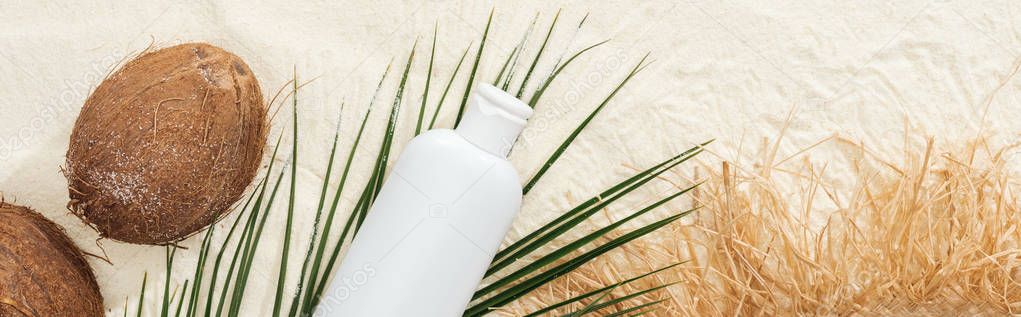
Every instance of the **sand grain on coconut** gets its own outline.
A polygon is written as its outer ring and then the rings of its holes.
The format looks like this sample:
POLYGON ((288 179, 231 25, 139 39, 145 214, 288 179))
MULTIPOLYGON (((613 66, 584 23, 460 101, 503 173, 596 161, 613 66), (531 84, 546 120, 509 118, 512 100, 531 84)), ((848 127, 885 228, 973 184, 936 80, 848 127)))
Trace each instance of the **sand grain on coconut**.
POLYGON ((100 84, 86 102, 73 130, 65 169, 71 198, 70 209, 106 237, 131 243, 164 244, 180 240, 207 226, 228 212, 251 181, 261 160, 268 126, 265 107, 258 82, 240 58, 219 48, 206 44, 183 44, 142 54, 129 62, 100 84))

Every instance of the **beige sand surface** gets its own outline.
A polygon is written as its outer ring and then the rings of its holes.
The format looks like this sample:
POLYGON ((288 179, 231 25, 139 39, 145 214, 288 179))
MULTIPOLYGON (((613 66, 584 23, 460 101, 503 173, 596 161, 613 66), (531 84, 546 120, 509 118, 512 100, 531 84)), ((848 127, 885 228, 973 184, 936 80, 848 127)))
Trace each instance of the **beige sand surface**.
MULTIPOLYGON (((378 77, 391 58, 403 59, 415 39, 429 40, 435 22, 439 24, 437 74, 445 79, 468 42, 478 40, 490 7, 497 7, 492 38, 481 75, 491 79, 537 11, 542 29, 559 7, 564 25, 573 25, 590 12, 587 24, 575 37, 571 26, 554 35, 553 52, 572 51, 610 37, 611 42, 578 62, 549 93, 511 161, 528 176, 643 54, 650 51, 655 62, 613 101, 531 194, 513 235, 520 234, 630 173, 630 166, 646 166, 701 141, 716 137, 712 155, 702 156, 703 161, 726 159, 751 165, 763 138, 777 135, 793 112, 781 151, 792 153, 834 134, 870 145, 876 151, 895 154, 901 147, 905 130, 935 136, 938 142, 956 142, 988 134, 1001 143, 1018 139, 1021 132, 1021 80, 1012 76, 1021 59, 1021 3, 1010 1, 828 1, 824 2, 688 1, 654 1, 575 2, 517 1, 332 2, 252 4, 247 1, 199 2, 132 2, 126 3, 37 1, 0 4, 0 190, 5 198, 37 209, 61 225, 88 252, 103 253, 95 242, 97 235, 66 211, 66 181, 59 172, 74 120, 86 96, 114 64, 154 43, 159 46, 188 41, 205 41, 227 48, 248 61, 268 93, 288 81, 295 66, 303 79, 319 78, 301 92, 301 136, 298 235, 307 232, 340 102, 349 103, 344 117, 345 145, 352 141, 355 119, 365 109, 378 77)), ((151 273, 151 291, 162 288, 163 249, 102 241, 113 265, 92 259, 111 314, 119 315, 126 299, 133 303, 144 271, 151 273)), ((243 310, 252 313, 270 310, 276 273, 282 213, 269 222, 258 260, 243 310)), ((829 173, 838 186, 848 159, 838 148, 821 147, 812 152, 811 160, 834 163, 829 173)), ((179 252, 177 273, 180 281, 192 271, 199 241, 194 237, 183 244, 193 248, 179 252)), ((413 90, 408 105, 418 104, 426 65, 419 63, 409 84, 413 90)), ((413 130, 414 107, 409 107, 399 136, 406 138, 413 130)), ((281 112, 272 135, 278 134, 291 114, 281 112)), ((364 164, 354 174, 354 181, 363 181, 368 169, 364 164)), ((650 196, 626 200, 617 211, 645 200, 650 196)), ((448 127, 454 113, 447 111, 439 118, 448 127)), ((155 312, 159 302, 147 296, 148 310, 155 312)), ((375 141, 382 129, 370 129, 368 138, 375 141)), ((1021 171, 1015 152, 1011 170, 1021 171)), ((371 159, 367 151, 358 157, 362 164, 371 159)), ((551 59, 539 66, 546 71, 551 59)))

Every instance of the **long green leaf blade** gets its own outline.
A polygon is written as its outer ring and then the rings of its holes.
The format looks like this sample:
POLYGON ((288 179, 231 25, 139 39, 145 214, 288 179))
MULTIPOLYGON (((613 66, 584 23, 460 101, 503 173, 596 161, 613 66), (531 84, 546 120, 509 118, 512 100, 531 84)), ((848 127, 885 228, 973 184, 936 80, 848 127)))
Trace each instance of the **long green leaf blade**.
POLYGON ((623 296, 604 302, 596 301, 586 307, 577 313, 570 315, 573 316, 583 316, 589 313, 601 310, 607 307, 618 304, 637 297, 659 290, 663 289, 676 284, 677 283, 669 283, 650 288, 623 296))
MULTIPOLYGON (((393 102, 387 126, 384 134, 384 138, 373 169, 374 173, 372 179, 372 192, 370 204, 377 197, 382 186, 382 181, 387 169, 397 125, 399 121, 401 106, 406 85, 410 70, 413 64, 415 53, 414 47, 410 53, 393 102)), ((360 213, 353 233, 356 234, 367 216, 367 212, 360 213)))
MULTIPOLYGON (((234 277, 234 273, 241 271, 240 264, 246 256, 243 252, 247 252, 249 245, 250 237, 253 233, 256 224, 256 220, 268 182, 270 175, 265 175, 258 189, 259 194, 246 220, 241 235, 233 253, 232 257, 219 298, 217 302, 217 308, 215 316, 221 316, 226 303, 230 301, 227 296, 229 292, 233 290, 231 287, 232 283, 238 279, 234 277)), ((206 316, 211 316, 209 313, 207 308, 206 316)))
POLYGON ((496 10, 491 10, 485 29, 483 33, 479 48, 476 55, 475 61, 469 76, 468 80, 456 118, 454 126, 456 127, 460 122, 473 86, 485 46, 494 14, 496 10))
MULTIPOLYGON (((306 295, 308 299, 304 308, 305 313, 310 313, 318 304, 321 295, 325 290, 326 283, 329 279, 329 275, 333 270, 335 264, 339 257, 339 253, 350 230, 353 226, 353 222, 358 216, 358 209, 364 198, 371 190, 372 182, 378 168, 374 166, 372 175, 367 183, 359 202, 352 211, 343 230, 334 246, 325 268, 320 278, 317 271, 313 276, 319 281, 310 281, 309 286, 313 286, 311 295, 306 295)), ((364 117, 357 137, 349 155, 347 164, 341 180, 341 184, 336 192, 327 225, 331 225, 343 187, 346 182, 349 168, 356 150, 364 132, 369 114, 382 87, 391 69, 392 63, 389 64, 384 72, 370 101, 369 108, 364 117)), ((320 243, 320 250, 316 261, 320 264, 326 244, 325 237, 320 243)), ((376 162, 378 163, 380 159, 378 156, 383 152, 378 153, 376 162)), ((391 117, 394 115, 391 111, 391 117)))
POLYGON ((560 16, 560 10, 558 10, 549 28, 545 38, 542 43, 522 81, 516 95, 517 98, 521 98, 522 95, 529 81, 545 50, 558 21, 560 16))
POLYGON ((319 223, 324 210, 325 203, 331 177, 340 136, 341 119, 344 107, 342 103, 340 111, 341 115, 338 115, 338 125, 334 137, 329 156, 318 203, 314 221, 312 227, 312 232, 302 265, 296 289, 292 297, 288 316, 296 316, 298 312, 300 304, 300 300, 304 289, 306 279, 310 264, 314 255, 315 245, 319 232, 319 223))
MULTIPOLYGON (((340 239, 333 250, 324 273, 330 274, 340 254, 341 247, 349 232, 355 236, 368 213, 368 208, 381 189, 383 178, 386 172, 396 128, 400 114, 402 99, 409 73, 414 61, 415 52, 413 48, 409 56, 394 98, 383 139, 373 167, 373 173, 363 190, 362 194, 341 234, 340 239)), ((323 277, 316 288, 311 307, 314 308, 318 303, 320 297, 325 290, 327 277, 323 277)))
POLYGON ((553 268, 525 280, 494 295, 471 307, 465 312, 465 316, 480 316, 493 308, 505 305, 549 282, 568 273, 601 255, 617 248, 624 244, 646 235, 682 218, 687 213, 683 213, 663 219, 630 232, 553 268))
POLYGON ((501 86, 501 81, 504 81, 504 85, 507 85, 513 76, 507 71, 516 67, 519 57, 523 51, 528 39, 538 20, 539 14, 537 13, 529 25, 518 44, 513 48, 511 53, 504 62, 501 68, 493 82, 492 85, 499 87, 501 86), (506 79, 504 80, 505 73, 507 73, 506 79))
POLYGON ((368 202, 371 198, 371 189, 373 185, 373 181, 371 178, 363 190, 361 195, 341 232, 339 241, 335 244, 330 257, 324 270, 324 276, 320 279, 315 292, 312 303, 312 309, 318 304, 325 289, 328 276, 332 271, 337 261, 344 242, 353 230, 355 225, 355 221, 361 213, 367 212, 368 207, 362 207, 370 205, 368 202))
MULTIPOLYGON (((561 63, 566 55, 566 51, 561 53, 561 54, 553 65, 549 73, 542 82, 543 84, 539 87, 545 86, 552 82, 558 70, 562 70, 561 63)), ((570 45, 572 44, 580 31, 589 17, 589 13, 586 13, 574 29, 572 34, 569 38, 567 47, 571 47, 570 45)), ((534 107, 537 104, 534 102, 538 100, 537 95, 541 95, 541 91, 545 90, 542 88, 537 88, 528 104, 534 107)))
MULTIPOLYGON (((481 297, 503 286, 507 285, 536 271, 545 266, 553 263, 558 260, 603 236, 630 221, 653 210, 658 207, 688 192, 699 185, 695 185, 680 191, 679 191, 648 206, 624 218, 587 235, 572 242, 529 264, 524 267, 513 272, 491 284, 484 287, 475 294, 475 298, 481 297)), ((689 213, 695 209, 683 213, 685 214, 689 213)))
MULTIPOLYGON (((222 316, 226 304, 234 300, 238 291, 237 286, 241 281, 245 261, 248 257, 248 253, 251 247, 251 237, 255 232, 255 228, 262 205, 262 200, 265 195, 266 188, 268 188, 274 165, 277 161, 277 154, 280 149, 280 141, 283 137, 282 133, 277 139, 276 145, 274 145, 269 167, 266 167, 266 175, 262 177, 262 183, 257 186, 258 194, 249 213, 237 245, 235 248, 230 267, 227 271, 227 277, 224 282, 224 286, 221 291, 220 300, 216 304, 216 316, 222 316), (238 272, 237 276, 233 279, 234 272, 238 272), (231 296, 229 301, 227 296, 229 291, 231 296), (234 288, 231 288, 232 279, 234 282, 234 288)), ((230 316, 235 304, 231 302, 231 306, 227 311, 230 316)))
POLYGON ((295 74, 293 90, 293 100, 292 109, 293 113, 292 140, 292 149, 290 167, 290 183, 288 205, 283 243, 280 260, 281 262, 277 281, 277 285, 273 309, 273 317, 279 316, 283 302, 283 290, 286 283, 287 267, 293 224, 294 207, 296 198, 296 173, 298 153, 298 115, 297 111, 298 97, 298 81, 295 74))
POLYGON ((418 113, 418 120, 416 126, 415 134, 416 136, 422 132, 423 122, 428 100, 433 72, 433 67, 435 58, 436 46, 436 41, 438 29, 438 23, 434 27, 434 32, 432 42, 429 62, 425 85, 423 92, 421 107, 418 113))
MULTIPOLYGON (((194 282, 191 292, 188 297, 189 301, 188 308, 186 314, 188 317, 194 316, 198 308, 198 298, 205 269, 205 265, 210 247, 212 235, 215 229, 215 224, 209 226, 207 229, 201 244, 199 252, 199 258, 195 270, 193 278, 194 282)), ((182 292, 182 301, 185 294, 182 292)))
POLYGON ((557 66, 547 79, 543 81, 543 82, 529 100, 528 104, 534 108, 552 83, 562 72, 569 65, 576 59, 590 50, 607 43, 610 40, 605 40, 587 47, 575 53, 567 59, 564 63, 557 66))
POLYGON ((469 43, 468 47, 466 47, 455 68, 451 74, 450 78, 447 83, 439 101, 438 102, 429 125, 429 129, 433 129, 435 125, 438 116, 446 98, 459 71, 472 45, 473 44, 469 43))
MULTIPOLYGON (((214 302, 213 299, 214 294, 217 287, 219 271, 221 263, 229 242, 231 239, 246 211, 253 198, 262 185, 262 181, 260 181, 249 195, 234 222, 232 225, 219 250, 214 264, 209 289, 208 289, 204 316, 211 316, 211 311, 214 302)), ((229 277, 226 279, 229 281, 229 277)))
POLYGON ((609 296, 616 287, 616 286, 609 290, 605 291, 598 297, 589 304, 581 308, 581 310, 562 315, 560 317, 572 317, 579 316, 593 310, 594 306, 601 301, 609 296))
POLYGON ((535 317, 555 310, 588 298, 594 295, 602 293, 620 286, 625 285, 643 278, 656 274, 683 264, 683 262, 674 264, 630 278, 612 285, 608 286, 588 292, 582 294, 560 302, 553 304, 529 314, 523 317, 535 317))
POLYGON ((645 67, 645 62, 648 57, 647 53, 631 71, 603 101, 588 116, 563 142, 554 152, 541 167, 539 171, 527 182, 523 189, 523 193, 527 194, 531 189, 566 150, 570 146, 580 133, 593 119, 612 99, 631 79, 645 67))
MULTIPOLYGON (((313 295, 320 293, 317 282, 320 275, 320 267, 322 263, 329 236, 343 191, 345 187, 354 156, 357 150, 364 132, 371 109, 366 112, 354 142, 350 150, 336 191, 323 230, 323 234, 319 241, 314 262, 309 277, 308 285, 310 288, 304 296, 304 303, 302 310, 302 314, 310 314, 313 307, 313 295)), ((337 244, 342 246, 344 237, 343 234, 337 244)))
MULTIPOLYGON (((646 303, 629 308, 613 313, 605 315, 604 317, 612 317, 623 316, 628 314, 637 312, 645 308, 651 307, 667 301, 666 299, 661 299, 663 300, 658 300, 651 302, 646 303)), ((629 316, 639 316, 644 313, 639 313, 634 315, 629 316)))
POLYGON ((186 280, 183 287, 182 291, 182 295, 179 301, 177 308, 176 307, 175 317, 179 317, 181 314, 185 301, 185 299, 183 295, 188 291, 189 285, 190 280, 186 280))
MULTIPOLYGON (((258 226, 255 229, 254 234, 249 236, 250 245, 241 264, 241 269, 239 269, 238 280, 235 284, 235 288, 231 302, 232 306, 229 312, 229 316, 237 316, 239 312, 241 302, 247 289, 247 284, 256 252, 261 241, 261 237, 270 211, 272 207, 288 166, 285 166, 279 173, 277 177, 272 191, 260 217, 258 226)), ((287 163, 290 164, 290 159, 287 163)))
POLYGON ((171 276, 174 259, 177 250, 176 246, 173 247, 169 246, 165 246, 166 260, 166 268, 164 289, 162 306, 161 307, 161 317, 167 317, 169 313, 171 303, 170 302, 170 292, 171 276))
MULTIPOLYGON (((500 82, 504 79, 504 75, 507 71, 509 67, 512 68, 511 64, 520 51, 521 47, 517 46, 512 49, 511 55, 510 53, 504 63, 501 67, 496 78, 495 77, 493 85, 497 87, 501 86, 500 82)), ((508 75, 506 82, 509 82, 510 75, 508 75)))
POLYGON ((138 298, 137 316, 140 317, 142 316, 143 312, 144 303, 144 299, 146 291, 147 277, 147 272, 145 272, 143 278, 142 287, 140 293, 139 300, 138 298))
MULTIPOLYGON (((698 146, 691 148, 684 152, 641 172, 622 182, 617 184, 584 202, 571 210, 522 238, 498 252, 494 259, 495 265, 499 266, 501 261, 507 258, 515 259, 520 258, 542 245, 535 240, 543 240, 539 237, 550 237, 553 229, 565 229, 564 224, 577 217, 584 214, 591 214, 591 206, 598 204, 605 205, 638 188, 655 177, 675 166, 688 160, 701 152, 702 147, 711 142, 710 141, 698 146)), ((490 270, 490 275, 495 270, 490 270)))

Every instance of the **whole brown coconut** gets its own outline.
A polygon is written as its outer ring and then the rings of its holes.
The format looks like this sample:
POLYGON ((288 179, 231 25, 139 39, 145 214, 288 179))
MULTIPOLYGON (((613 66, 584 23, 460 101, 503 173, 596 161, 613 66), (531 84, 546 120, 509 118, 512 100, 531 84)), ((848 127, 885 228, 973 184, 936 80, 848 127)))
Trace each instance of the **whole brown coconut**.
POLYGON ((103 316, 103 299, 93 273, 80 250, 64 233, 62 229, 36 212, 27 208, 0 202, 0 316, 103 316))
POLYGON ((71 136, 65 171, 69 184, 70 200, 69 207, 75 214, 98 230, 103 236, 130 243, 149 244, 168 244, 183 239, 214 222, 231 209, 255 175, 262 157, 268 128, 267 111, 257 80, 247 65, 238 57, 218 47, 200 43, 179 45, 145 53, 130 61, 100 84, 85 102, 71 136))

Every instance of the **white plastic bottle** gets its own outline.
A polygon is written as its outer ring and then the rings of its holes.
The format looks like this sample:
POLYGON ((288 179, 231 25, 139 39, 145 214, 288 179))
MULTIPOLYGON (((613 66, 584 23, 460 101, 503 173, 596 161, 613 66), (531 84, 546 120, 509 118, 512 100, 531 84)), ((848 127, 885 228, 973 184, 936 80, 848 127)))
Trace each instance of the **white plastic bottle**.
POLYGON ((315 316, 344 317, 448 317, 461 316, 488 267, 520 208, 522 191, 518 174, 506 158, 510 147, 518 137, 533 111, 526 104, 496 87, 481 83, 471 96, 467 109, 457 130, 431 130, 416 137, 406 146, 386 180, 379 195, 317 308, 315 316))

